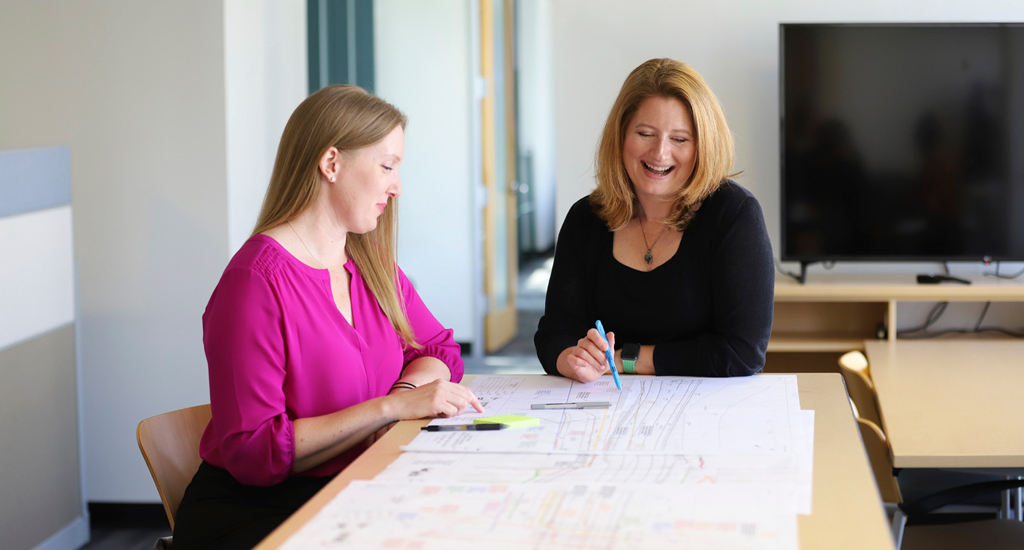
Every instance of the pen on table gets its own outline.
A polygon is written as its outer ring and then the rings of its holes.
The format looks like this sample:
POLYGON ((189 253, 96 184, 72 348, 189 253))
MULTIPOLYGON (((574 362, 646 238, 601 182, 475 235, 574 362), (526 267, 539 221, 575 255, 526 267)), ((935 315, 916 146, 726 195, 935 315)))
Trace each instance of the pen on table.
POLYGON ((600 320, 596 320, 596 327, 601 337, 609 344, 608 348, 605 352, 611 369, 615 384, 618 390, 622 389, 621 383, 617 371, 612 350, 603 326, 600 320))
POLYGON ((489 431, 505 429, 509 426, 505 424, 491 423, 485 424, 448 425, 430 425, 421 427, 421 431, 429 431, 433 432, 440 431, 489 431))
POLYGON ((531 405, 531 409, 576 409, 599 408, 609 408, 612 403, 605 401, 603 402, 584 402, 562 403, 550 403, 544 404, 536 403, 531 405))

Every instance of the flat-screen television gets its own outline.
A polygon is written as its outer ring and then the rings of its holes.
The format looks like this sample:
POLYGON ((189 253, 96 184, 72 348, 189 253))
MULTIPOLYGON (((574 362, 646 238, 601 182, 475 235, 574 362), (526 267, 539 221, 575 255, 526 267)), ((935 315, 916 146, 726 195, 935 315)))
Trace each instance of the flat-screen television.
POLYGON ((781 186, 781 259, 802 262, 859 260, 882 261, 1024 261, 1024 24, 782 24, 780 42, 781 186))

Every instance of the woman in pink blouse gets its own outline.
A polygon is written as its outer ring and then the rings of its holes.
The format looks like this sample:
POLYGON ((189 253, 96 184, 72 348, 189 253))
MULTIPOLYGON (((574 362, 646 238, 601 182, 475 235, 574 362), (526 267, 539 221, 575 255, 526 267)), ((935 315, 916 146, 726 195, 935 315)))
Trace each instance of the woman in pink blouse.
POLYGON ((203 315, 205 349, 209 367, 212 418, 199 447, 204 463, 187 489, 176 517, 174 550, 251 548, 354 459, 385 429, 397 420, 456 415, 470 407, 482 412, 481 404, 469 390, 457 384, 464 372, 458 344, 431 314, 395 262, 397 198, 402 192, 398 170, 404 153, 405 116, 393 106, 355 86, 327 86, 300 103, 285 127, 264 204, 252 236, 231 259, 203 315))

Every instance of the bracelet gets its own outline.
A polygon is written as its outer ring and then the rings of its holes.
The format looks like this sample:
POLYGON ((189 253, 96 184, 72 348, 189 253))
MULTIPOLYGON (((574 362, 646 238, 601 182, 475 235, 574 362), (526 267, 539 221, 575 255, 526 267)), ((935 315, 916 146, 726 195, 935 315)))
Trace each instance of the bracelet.
POLYGON ((411 389, 416 389, 417 387, 416 385, 409 382, 403 381, 397 381, 392 385, 391 390, 398 388, 411 389))

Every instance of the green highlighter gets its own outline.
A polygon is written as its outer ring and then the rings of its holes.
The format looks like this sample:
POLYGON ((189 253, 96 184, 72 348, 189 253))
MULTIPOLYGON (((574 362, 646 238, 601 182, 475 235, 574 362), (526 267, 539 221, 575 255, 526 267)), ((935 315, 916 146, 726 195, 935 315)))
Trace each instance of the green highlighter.
POLYGON ((504 424, 511 428, 520 428, 538 425, 540 422, 539 418, 519 415, 502 415, 498 416, 475 419, 473 424, 504 424))

